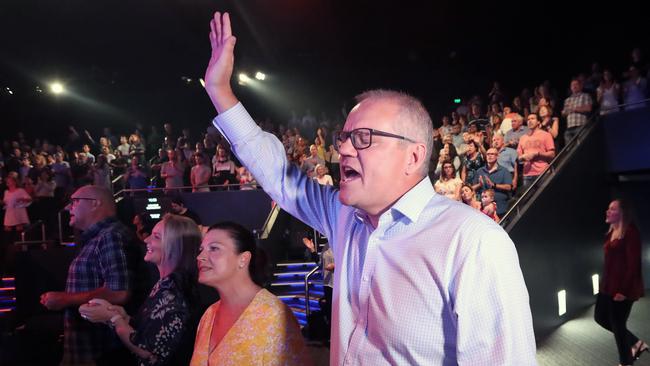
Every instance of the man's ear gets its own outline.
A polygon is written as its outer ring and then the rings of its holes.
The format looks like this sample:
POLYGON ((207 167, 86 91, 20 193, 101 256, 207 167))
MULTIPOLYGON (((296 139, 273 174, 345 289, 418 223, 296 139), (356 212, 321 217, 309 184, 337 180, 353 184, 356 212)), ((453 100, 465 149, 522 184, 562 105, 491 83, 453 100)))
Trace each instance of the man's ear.
POLYGON ((409 147, 408 157, 408 161, 406 169, 406 174, 409 175, 416 174, 420 174, 423 164, 425 164, 426 150, 426 145, 422 143, 416 143, 409 147))

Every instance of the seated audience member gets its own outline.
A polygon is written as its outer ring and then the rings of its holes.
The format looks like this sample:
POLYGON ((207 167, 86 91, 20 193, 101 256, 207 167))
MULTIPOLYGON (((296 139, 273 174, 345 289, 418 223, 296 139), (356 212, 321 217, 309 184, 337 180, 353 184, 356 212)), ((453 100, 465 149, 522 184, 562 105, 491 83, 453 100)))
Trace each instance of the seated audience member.
POLYGON ((220 295, 220 300, 208 308, 201 319, 197 332, 194 353, 190 365, 195 366, 220 365, 310 365, 311 363, 298 323, 288 306, 264 288, 264 277, 265 259, 262 252, 257 248, 253 234, 240 225, 232 223, 220 223, 211 227, 204 237, 197 257, 199 270, 199 283, 216 288, 220 295))
POLYGON ((209 192, 210 190, 208 186, 210 178, 212 174, 211 168, 207 164, 204 155, 201 153, 195 153, 193 156, 195 160, 195 165, 191 169, 191 177, 190 179, 192 187, 192 192, 209 192))
POLYGON ((41 295, 41 304, 49 310, 64 310, 64 341, 62 365, 91 365, 111 355, 115 348, 113 336, 107 327, 90 324, 82 319, 77 310, 79 306, 97 298, 102 298, 114 304, 125 304, 131 291, 132 284, 128 267, 127 248, 132 239, 131 233, 116 217, 116 209, 113 196, 109 190, 104 187, 94 186, 83 186, 73 193, 68 208, 70 212, 70 226, 82 231, 81 240, 77 245, 81 249, 69 267, 65 291, 61 292, 47 292, 41 295))
POLYGON ((539 118, 536 114, 530 113, 527 119, 529 130, 527 134, 521 137, 517 150, 519 161, 523 163, 523 183, 524 187, 528 187, 540 175, 545 171, 548 166, 550 161, 555 157, 555 149, 553 139, 551 134, 539 128, 540 124, 539 118))
POLYGON ((325 173, 327 173, 327 169, 324 165, 320 164, 317 164, 314 168, 313 179, 322 185, 333 185, 332 177, 328 174, 325 173))
POLYGON ((507 211, 508 201, 512 188, 512 177, 511 173, 497 163, 498 152, 496 148, 489 148, 486 154, 486 165, 482 167, 478 170, 473 182, 471 182, 474 190, 480 194, 485 190, 490 189, 494 191, 494 196, 497 207, 497 213, 502 216, 507 211))
POLYGON ((497 213, 497 208, 498 210, 497 204, 494 200, 494 189, 486 189, 481 195, 481 211, 488 216, 498 223, 500 219, 497 213))
POLYGON ((2 201, 5 209, 4 220, 4 230, 22 232, 24 228, 24 225, 28 225, 30 222, 26 207, 32 202, 32 198, 23 188, 19 187, 16 174, 9 174, 5 179, 7 189, 4 192, 2 201))
POLYGON ((460 192, 461 197, 461 201, 465 204, 474 208, 481 211, 481 203, 476 198, 476 194, 471 185, 466 183, 462 185, 460 192))
POLYGON ((250 171, 245 167, 243 166, 238 168, 237 173, 238 180, 240 185, 240 190, 252 190, 257 189, 257 183, 254 177, 250 171))
POLYGON ((201 234, 197 225, 188 218, 168 214, 154 226, 152 235, 145 240, 147 248, 144 260, 156 265, 160 277, 135 317, 131 318, 122 307, 114 305, 103 299, 93 299, 79 308, 79 312, 83 318, 94 323, 109 323, 123 344, 137 357, 139 365, 186 365, 191 360, 192 346, 198 318, 198 301, 196 257, 201 240, 201 234))
POLYGON ((436 182, 434 185, 435 192, 453 200, 460 201, 460 190, 463 183, 461 179, 457 177, 456 169, 453 164, 449 161, 442 162, 442 170, 440 178, 436 182))
POLYGON ((190 218, 198 225, 201 225, 201 221, 199 216, 194 212, 188 208, 184 206, 184 203, 180 196, 174 196, 171 200, 171 212, 174 214, 190 218))
POLYGON ((142 212, 143 213, 136 214, 133 218, 132 223, 135 228, 136 235, 140 241, 144 242, 145 239, 151 234, 154 224, 148 213, 142 212))

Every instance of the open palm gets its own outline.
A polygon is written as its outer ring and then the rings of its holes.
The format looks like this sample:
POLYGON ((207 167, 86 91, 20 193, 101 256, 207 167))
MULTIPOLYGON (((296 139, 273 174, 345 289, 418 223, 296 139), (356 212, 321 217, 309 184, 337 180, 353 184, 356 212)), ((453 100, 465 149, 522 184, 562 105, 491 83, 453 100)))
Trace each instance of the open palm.
POLYGON ((229 14, 224 12, 223 17, 220 12, 216 12, 210 23, 211 30, 209 35, 212 51, 210 60, 205 75, 205 86, 208 92, 230 89, 230 80, 232 75, 234 62, 234 47, 236 39, 232 34, 229 14))

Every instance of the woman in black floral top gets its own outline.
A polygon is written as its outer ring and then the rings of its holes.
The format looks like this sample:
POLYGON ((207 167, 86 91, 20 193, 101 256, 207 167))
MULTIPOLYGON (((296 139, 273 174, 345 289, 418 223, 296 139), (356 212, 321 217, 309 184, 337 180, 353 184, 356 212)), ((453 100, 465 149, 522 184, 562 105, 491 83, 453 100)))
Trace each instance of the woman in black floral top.
POLYGON ((481 144, 474 140, 473 140, 468 143, 468 148, 465 156, 462 161, 461 180, 466 183, 474 184, 474 178, 478 169, 485 165, 485 161, 481 144))
POLYGON ((198 317, 197 308, 198 303, 196 258, 201 240, 201 236, 198 226, 190 219, 176 215, 167 215, 152 229, 152 234, 146 239, 147 249, 144 260, 156 264, 161 278, 155 285, 136 316, 131 319, 121 306, 113 305, 102 299, 93 299, 87 304, 81 306, 79 310, 82 316, 92 322, 104 322, 114 327, 118 336, 127 348, 137 356, 139 365, 165 365, 188 364, 191 356, 198 317))

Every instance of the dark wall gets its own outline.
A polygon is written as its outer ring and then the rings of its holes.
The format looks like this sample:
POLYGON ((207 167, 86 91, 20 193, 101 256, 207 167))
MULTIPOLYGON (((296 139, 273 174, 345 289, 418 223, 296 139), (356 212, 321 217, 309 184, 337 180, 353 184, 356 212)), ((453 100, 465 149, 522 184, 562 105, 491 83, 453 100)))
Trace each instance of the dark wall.
POLYGON ((604 213, 610 197, 610 190, 605 165, 602 125, 599 125, 575 152, 573 156, 509 233, 518 250, 521 266, 528 289, 536 334, 538 339, 565 321, 574 313, 583 309, 594 302, 591 278, 593 274, 599 273, 602 265, 602 247, 606 226, 604 222, 604 213), (567 314, 558 317, 557 292, 563 289, 567 291, 567 314))
POLYGON ((650 170, 650 144, 647 139, 650 135, 650 108, 645 108, 621 113, 615 113, 607 115, 602 119, 607 137, 606 141, 609 171, 615 173, 645 170, 650 170))

